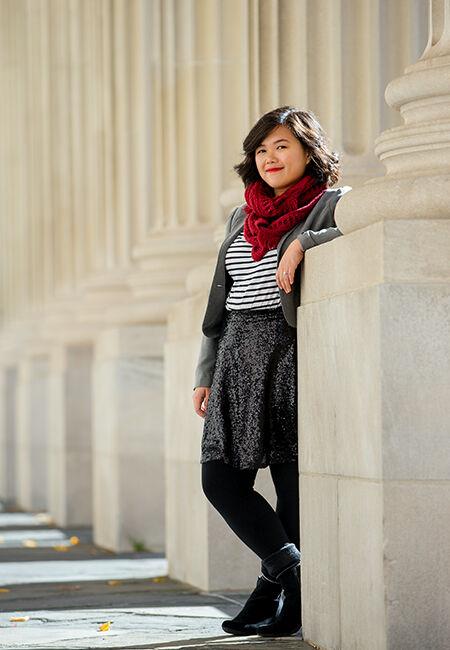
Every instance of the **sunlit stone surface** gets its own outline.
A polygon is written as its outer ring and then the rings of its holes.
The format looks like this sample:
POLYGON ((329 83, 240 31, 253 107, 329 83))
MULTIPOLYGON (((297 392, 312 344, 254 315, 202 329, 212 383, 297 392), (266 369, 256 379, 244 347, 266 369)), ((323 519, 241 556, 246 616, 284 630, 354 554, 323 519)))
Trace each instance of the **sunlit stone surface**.
POLYGON ((63 611, 43 610, 25 612, 31 620, 20 623, 8 622, 11 616, 20 616, 22 612, 12 613, 0 613, 0 648, 19 649, 24 650, 41 647, 62 649, 67 648, 89 648, 113 647, 122 648, 133 645, 168 642, 193 638, 224 636, 228 638, 221 628, 221 621, 226 617, 217 607, 201 606, 197 607, 124 608, 103 610, 92 608, 73 611, 63 611), (98 632, 99 625, 111 620, 110 630, 106 632, 98 632))
POLYGON ((0 583, 4 585, 23 584, 47 582, 58 582, 118 579, 143 579, 167 575, 167 562, 165 558, 157 559, 152 558, 148 559, 138 559, 86 560, 80 561, 63 560, 53 561, 16 562, 0 563, 0 583))

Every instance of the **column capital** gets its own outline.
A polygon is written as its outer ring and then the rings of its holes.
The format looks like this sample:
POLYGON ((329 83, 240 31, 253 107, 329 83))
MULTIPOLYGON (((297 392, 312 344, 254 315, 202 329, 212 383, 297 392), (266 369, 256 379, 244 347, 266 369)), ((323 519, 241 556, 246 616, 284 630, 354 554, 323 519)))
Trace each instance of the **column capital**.
POLYGON ((381 220, 423 218, 433 219, 448 218, 450 211, 450 98, 448 90, 450 86, 450 0, 434 0, 430 2, 429 21, 429 36, 427 45, 419 60, 405 69, 404 74, 388 83, 385 93, 386 103, 399 111, 405 124, 383 131, 375 141, 375 153, 386 168, 385 176, 371 179, 342 199, 336 209, 336 223, 345 234, 381 220))

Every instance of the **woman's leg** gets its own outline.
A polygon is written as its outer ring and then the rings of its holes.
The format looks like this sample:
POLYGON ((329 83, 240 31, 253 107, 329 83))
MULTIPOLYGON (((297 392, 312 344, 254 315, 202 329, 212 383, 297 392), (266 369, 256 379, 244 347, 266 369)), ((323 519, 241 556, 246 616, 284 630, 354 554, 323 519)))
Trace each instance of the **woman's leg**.
POLYGON ((202 488, 207 498, 241 540, 262 559, 274 552, 290 540, 277 514, 263 496, 252 488, 258 469, 237 469, 220 460, 213 460, 202 463, 202 488))
POLYGON ((279 463, 270 465, 270 470, 277 496, 276 512, 288 536, 290 542, 294 543, 299 550, 300 548, 299 497, 299 480, 298 461, 279 463))
POLYGON ((301 629, 302 623, 300 573, 299 490, 298 481, 299 477, 297 461, 283 463, 271 464, 270 469, 277 495, 277 502, 276 511, 289 537, 290 543, 286 548, 281 548, 271 556, 267 557, 262 565, 269 576, 274 577, 281 584, 283 591, 283 596, 280 607, 271 621, 256 626, 256 633, 263 637, 284 636, 294 634, 301 629))

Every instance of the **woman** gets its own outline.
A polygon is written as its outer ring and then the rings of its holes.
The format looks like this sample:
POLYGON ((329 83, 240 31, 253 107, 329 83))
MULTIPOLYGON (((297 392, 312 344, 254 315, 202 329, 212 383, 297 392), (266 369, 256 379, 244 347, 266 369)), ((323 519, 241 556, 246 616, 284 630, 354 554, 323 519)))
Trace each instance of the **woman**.
POLYGON ((201 449, 202 487, 207 498, 237 535, 261 560, 261 571, 254 590, 238 615, 222 624, 224 631, 238 635, 284 636, 301 632, 299 493, 297 411, 297 361, 296 310, 300 302, 300 264, 306 249, 341 235, 334 221, 334 207, 339 199, 350 187, 326 189, 338 180, 338 155, 328 148, 322 128, 313 113, 284 105, 263 115, 244 139, 244 160, 234 168, 244 182, 246 203, 235 208, 228 219, 225 238, 220 249, 202 328, 203 336, 196 372, 193 400, 196 413, 204 419, 201 449), (277 497, 276 511, 253 487, 258 469, 269 466, 277 497))

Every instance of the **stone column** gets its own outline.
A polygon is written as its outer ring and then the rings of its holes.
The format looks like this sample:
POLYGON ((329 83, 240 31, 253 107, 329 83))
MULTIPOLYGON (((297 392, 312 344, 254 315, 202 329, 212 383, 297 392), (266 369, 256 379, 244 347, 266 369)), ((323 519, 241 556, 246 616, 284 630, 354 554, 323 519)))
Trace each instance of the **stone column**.
POLYGON ((305 253, 301 306, 298 314, 301 472, 302 588, 305 639, 324 648, 378 650, 417 649, 430 646, 438 650, 448 649, 450 633, 449 601, 450 483, 450 413, 450 255, 450 0, 434 0, 430 4, 430 39, 420 59, 386 87, 386 102, 400 111, 404 124, 384 131, 377 139, 375 151, 388 172, 383 177, 370 180, 348 194, 337 204, 335 220, 345 235, 305 253))
POLYGON ((19 363, 16 407, 17 431, 16 464, 16 474, 17 486, 16 491, 18 505, 27 510, 45 509, 47 505, 48 445, 48 355, 44 354, 30 353, 19 363))
POLYGON ((0 366, 0 499, 5 499, 8 491, 9 493, 7 476, 6 474, 8 462, 7 458, 8 454, 7 449, 7 428, 6 421, 7 417, 6 412, 8 407, 8 403, 6 397, 6 382, 7 366, 0 366))
POLYGON ((92 521, 92 486, 91 395, 92 346, 81 343, 77 345, 62 345, 53 348, 50 358, 49 402, 48 482, 49 486, 48 511, 60 526, 89 525, 92 521))
POLYGON ((132 551, 134 542, 143 542, 148 549, 160 552, 164 547, 164 497, 163 428, 163 405, 161 400, 163 379, 162 349, 165 326, 137 326, 107 329, 98 336, 95 352, 93 376, 93 437, 94 491, 93 495, 94 537, 97 544, 118 551, 132 551))
POLYGON ((15 499, 16 479, 16 462, 15 458, 16 450, 16 411, 15 407, 16 399, 17 375, 17 370, 14 366, 2 365, 0 368, 0 498, 13 503, 15 499))

